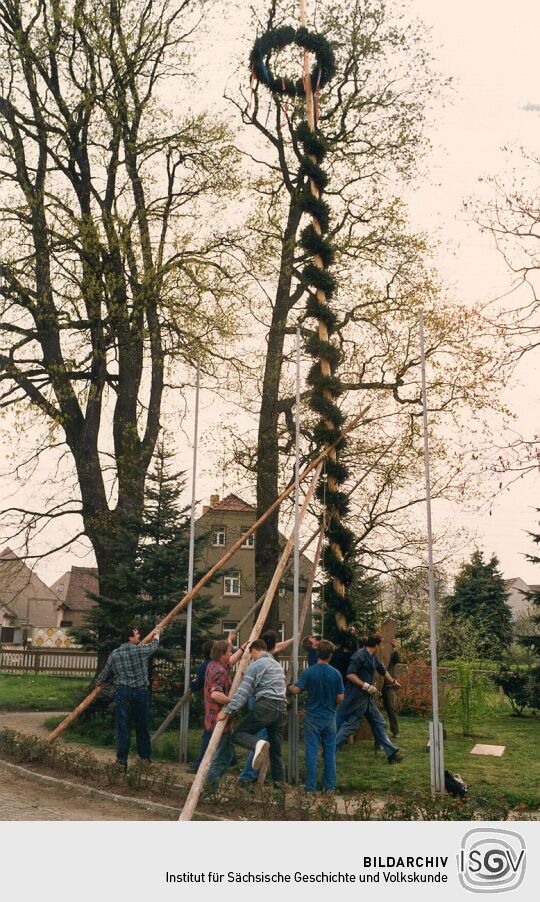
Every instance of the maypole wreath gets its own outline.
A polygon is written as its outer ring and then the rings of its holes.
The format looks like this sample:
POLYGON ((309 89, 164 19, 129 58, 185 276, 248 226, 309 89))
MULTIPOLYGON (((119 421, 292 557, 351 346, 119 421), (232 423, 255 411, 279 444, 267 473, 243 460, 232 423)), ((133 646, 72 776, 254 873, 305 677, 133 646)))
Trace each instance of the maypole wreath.
MULTIPOLYGON (((317 320, 317 329, 310 333, 305 349, 314 360, 308 375, 308 382, 311 387, 310 406, 321 417, 313 432, 317 445, 327 446, 336 441, 344 424, 344 416, 336 402, 343 390, 337 371, 341 356, 339 347, 331 340, 337 326, 337 317, 329 303, 335 295, 337 287, 336 280, 329 270, 335 259, 335 249, 329 237, 330 208, 322 198, 328 179, 321 165, 329 149, 315 122, 312 103, 308 105, 308 115, 295 129, 295 137, 302 151, 298 180, 301 186, 300 207, 313 221, 303 229, 300 238, 301 247, 311 259, 303 266, 302 279, 310 291, 305 314, 317 320)), ((252 77, 277 95, 310 99, 310 86, 314 86, 316 95, 332 79, 336 71, 335 53, 326 38, 303 27, 298 29, 285 26, 267 31, 256 40, 250 56, 252 77), (315 60, 310 76, 295 80, 272 73, 270 59, 272 51, 279 51, 292 44, 314 54, 315 60)), ((326 468, 327 483, 319 483, 318 498, 326 507, 326 530, 327 544, 323 553, 323 564, 328 577, 324 589, 326 608, 334 611, 337 628, 344 631, 354 618, 354 609, 347 592, 354 574, 352 563, 354 547, 354 534, 342 521, 348 511, 348 497, 340 488, 348 475, 348 469, 339 458, 346 443, 343 439, 327 459, 326 468)))

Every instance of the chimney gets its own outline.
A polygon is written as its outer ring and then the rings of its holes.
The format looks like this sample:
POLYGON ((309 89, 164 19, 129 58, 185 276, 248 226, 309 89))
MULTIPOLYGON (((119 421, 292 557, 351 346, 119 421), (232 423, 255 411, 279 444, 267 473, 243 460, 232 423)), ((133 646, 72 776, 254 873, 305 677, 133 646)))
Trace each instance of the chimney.
POLYGON ((212 508, 216 506, 219 502, 220 498, 219 494, 214 494, 210 496, 210 507, 212 508))

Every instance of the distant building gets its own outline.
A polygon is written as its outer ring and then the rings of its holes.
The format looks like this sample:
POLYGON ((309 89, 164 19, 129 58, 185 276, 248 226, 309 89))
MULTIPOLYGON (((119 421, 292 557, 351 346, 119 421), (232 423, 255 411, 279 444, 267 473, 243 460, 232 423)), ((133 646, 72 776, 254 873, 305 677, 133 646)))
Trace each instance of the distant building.
POLYGON ((0 554, 0 643, 19 645, 26 641, 31 640, 34 629, 41 628, 53 628, 57 626, 58 618, 58 605, 56 596, 46 584, 9 547, 0 554))
MULTIPOLYGON (((219 495, 211 495, 209 505, 203 507, 203 513, 196 522, 197 536, 207 536, 206 540, 199 548, 198 569, 208 569, 220 560, 226 551, 256 520, 256 511, 254 507, 235 494, 230 494, 221 500, 219 495)), ((215 607, 224 607, 226 611, 221 620, 220 633, 225 634, 234 629, 255 602, 255 534, 234 554, 224 567, 224 576, 204 588, 204 593, 210 596, 215 607)), ((292 637, 293 595, 291 569, 278 589, 280 615, 280 638, 292 637)), ((305 555, 301 555, 300 566, 300 609, 313 562, 305 555)), ((245 641, 248 637, 253 622, 251 618, 243 629, 240 638, 245 641)), ((311 610, 304 625, 304 634, 311 630, 311 610)))
POLYGON ((98 568, 74 566, 68 571, 50 587, 56 598, 60 616, 58 626, 65 627, 78 627, 84 624, 87 613, 97 603, 92 596, 99 593, 98 568))
POLYGON ((536 584, 527 584, 524 580, 519 577, 504 580, 505 587, 508 594, 507 602, 511 609, 514 617, 526 612, 531 603, 523 593, 527 592, 540 590, 540 585, 536 584))

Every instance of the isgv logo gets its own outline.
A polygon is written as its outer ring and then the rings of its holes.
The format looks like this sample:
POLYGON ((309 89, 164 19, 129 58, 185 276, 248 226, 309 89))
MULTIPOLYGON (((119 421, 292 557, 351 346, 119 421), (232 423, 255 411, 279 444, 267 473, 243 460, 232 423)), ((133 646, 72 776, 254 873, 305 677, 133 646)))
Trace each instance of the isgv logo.
POLYGON ((481 893, 500 893, 510 891, 518 887, 523 882, 526 865, 526 849, 524 839, 515 832, 504 830, 476 828, 469 831, 463 837, 458 858, 458 869, 460 883, 467 891, 481 893))

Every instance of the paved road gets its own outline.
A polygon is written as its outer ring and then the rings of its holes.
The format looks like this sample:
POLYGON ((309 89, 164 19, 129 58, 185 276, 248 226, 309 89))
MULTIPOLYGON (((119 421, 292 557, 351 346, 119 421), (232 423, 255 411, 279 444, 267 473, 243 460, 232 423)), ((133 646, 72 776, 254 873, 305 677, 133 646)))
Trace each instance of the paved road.
POLYGON ((62 787, 46 785, 14 773, 0 762, 0 820, 33 820, 74 820, 78 821, 113 820, 152 821, 174 819, 135 806, 84 795, 75 790, 67 790, 62 787))

